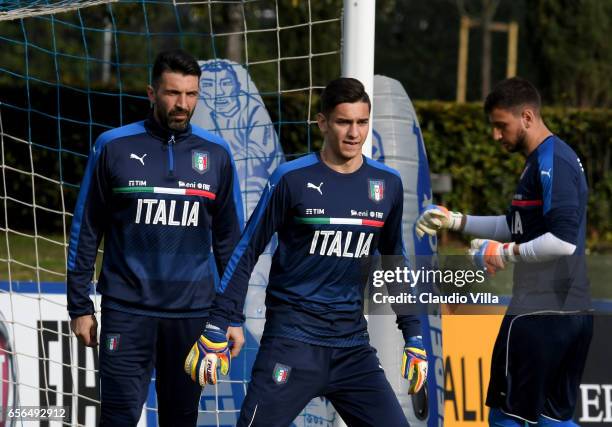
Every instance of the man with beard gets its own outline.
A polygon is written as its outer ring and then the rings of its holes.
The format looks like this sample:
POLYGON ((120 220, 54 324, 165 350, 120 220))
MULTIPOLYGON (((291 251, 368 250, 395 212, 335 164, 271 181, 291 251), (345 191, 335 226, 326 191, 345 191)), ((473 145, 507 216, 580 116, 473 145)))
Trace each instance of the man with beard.
MULTIPOLYGON (((101 425, 135 426, 139 419, 152 374, 155 367, 159 425, 196 425, 201 388, 182 373, 183 360, 205 323, 215 294, 215 281, 224 269, 240 236, 243 212, 234 164, 227 143, 213 134, 190 124, 198 98, 200 69, 194 58, 181 50, 159 53, 153 68, 152 85, 146 89, 152 108, 147 119, 103 133, 97 140, 89 157, 73 218, 68 259, 68 307, 73 332, 86 346, 97 346, 97 323, 89 294, 97 250, 101 239, 105 238, 104 256, 97 289, 102 296, 102 321, 100 339, 101 425)), ((230 327, 227 337, 234 342, 233 355, 237 355, 244 341, 241 327, 230 327)), ((238 317, 232 325, 238 326, 242 319, 238 317)))
POLYGON ((492 275, 514 262, 513 294, 494 347, 487 404, 491 408, 489 422, 495 426, 522 426, 526 424, 574 426, 572 419, 577 399, 577 394, 592 334, 589 282, 586 274, 585 251, 586 209, 588 194, 587 184, 580 159, 569 146, 547 128, 540 114, 541 104, 539 92, 528 81, 518 78, 503 80, 488 96, 483 106, 493 128, 493 138, 510 152, 521 152, 527 159, 506 216, 475 216, 452 212, 441 206, 431 206, 417 219, 416 230, 420 238, 425 234, 435 235, 439 229, 450 229, 474 236, 469 253, 474 263, 492 275))

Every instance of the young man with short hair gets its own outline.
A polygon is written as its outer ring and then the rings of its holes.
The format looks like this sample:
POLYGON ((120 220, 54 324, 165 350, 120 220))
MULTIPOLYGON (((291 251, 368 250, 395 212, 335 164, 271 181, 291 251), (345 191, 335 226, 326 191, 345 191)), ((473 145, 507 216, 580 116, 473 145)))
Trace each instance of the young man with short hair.
MULTIPOLYGON (((348 77, 331 81, 321 96, 321 113, 316 117, 325 142, 322 150, 280 166, 272 176, 223 275, 212 315, 200 340, 196 343, 186 363, 186 370, 201 381, 215 381, 215 364, 217 355, 226 351, 225 329, 231 318, 241 315, 251 272, 259 256, 274 233, 278 233, 278 247, 273 258, 266 298, 266 324, 238 424, 242 426, 287 427, 313 397, 325 396, 348 425, 380 425, 407 426, 407 420, 369 342, 366 320, 363 315, 363 291, 368 279, 372 256, 376 250, 383 256, 399 256, 406 262, 401 228, 403 205, 402 182, 397 171, 363 156, 361 150, 369 129, 370 101, 361 82, 348 77)), ((405 315, 396 319, 405 339, 404 372, 411 379, 410 391, 417 392, 425 381, 427 361, 421 340, 421 327, 417 317, 405 315)))
POLYGON ((449 211, 443 206, 430 206, 416 221, 417 234, 422 237, 426 233, 434 236, 439 229, 450 229, 477 237, 471 243, 470 255, 475 263, 493 275, 511 262, 515 263, 513 295, 494 347, 487 403, 491 408, 489 421, 492 426, 522 426, 530 424, 571 426, 580 382, 592 334, 593 319, 590 313, 590 295, 585 258, 586 211, 588 192, 584 171, 579 158, 569 146, 549 130, 542 119, 540 95, 532 84, 520 77, 503 80, 488 96, 483 107, 493 127, 493 138, 511 153, 519 152, 527 158, 507 214, 498 216, 473 216, 449 211))
MULTIPOLYGON (((68 259, 68 307, 73 332, 86 346, 97 346, 97 323, 89 293, 97 251, 101 238, 105 237, 104 258, 97 288, 102 297, 100 368, 101 398, 100 426, 135 426, 140 417, 152 374, 155 367, 159 425, 163 426, 196 425, 201 388, 182 374, 182 361, 205 323, 215 295, 215 274, 224 270, 240 235, 243 214, 238 183, 232 157, 227 143, 213 134, 189 124, 198 99, 200 68, 193 57, 181 50, 159 53, 153 67, 153 81, 147 90, 152 109, 146 120, 111 130, 100 135, 91 152, 73 218, 68 259), (211 246, 216 264, 211 262, 211 246)), ((235 343, 233 353, 237 354, 243 341, 241 328, 229 328, 228 334, 235 343)))

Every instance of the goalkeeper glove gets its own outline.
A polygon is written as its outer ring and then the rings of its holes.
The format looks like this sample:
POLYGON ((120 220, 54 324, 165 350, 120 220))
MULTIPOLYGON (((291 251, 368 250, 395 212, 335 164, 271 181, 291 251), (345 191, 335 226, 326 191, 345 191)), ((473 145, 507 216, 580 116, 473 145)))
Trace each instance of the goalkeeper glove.
POLYGON ((207 324, 204 331, 197 341, 195 342, 185 360, 184 367, 184 371, 190 376, 193 381, 198 383, 202 388, 207 384, 217 384, 217 369, 224 375, 229 374, 231 358, 226 333, 221 329, 211 324, 207 324))
POLYGON ((518 261, 518 256, 514 254, 514 248, 516 244, 514 242, 508 243, 501 243, 497 241, 485 239, 473 239, 471 242, 471 247, 468 252, 473 264, 477 267, 485 270, 488 274, 495 275, 496 271, 504 269, 507 262, 514 262, 518 261))
POLYGON ((403 353, 401 370, 402 376, 408 380, 409 383, 408 394, 417 394, 426 381, 428 365, 426 352, 423 346, 421 336, 413 336, 407 340, 403 353))
POLYGON ((416 221, 416 232, 419 238, 422 238, 425 233, 434 236, 440 229, 460 230, 463 217, 462 213, 449 211, 446 207, 439 205, 429 205, 416 221))

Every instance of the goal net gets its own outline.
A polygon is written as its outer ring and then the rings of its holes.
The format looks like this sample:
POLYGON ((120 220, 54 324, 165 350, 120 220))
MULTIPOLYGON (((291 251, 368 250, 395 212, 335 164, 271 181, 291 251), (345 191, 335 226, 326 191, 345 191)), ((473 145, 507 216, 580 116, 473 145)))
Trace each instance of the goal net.
MULTIPOLYGON (((71 219, 89 151, 100 132, 145 118, 149 107, 145 89, 151 78, 152 63, 158 51, 181 47, 199 59, 202 68, 201 97, 192 122, 216 132, 229 142, 237 165, 246 217, 250 214, 270 173, 282 162, 319 148, 311 133, 318 96, 325 83, 340 74, 341 0, 277 0, 207 1, 132 0, 122 1, 85 0, 14 0, 0 3, 0 232, 0 366, 0 425, 7 421, 7 410, 19 406, 65 406, 70 417, 50 424, 95 425, 99 416, 98 352, 78 344, 71 333, 66 308, 66 261, 71 219)), ((264 293, 270 259, 268 250, 253 274, 246 307, 246 348, 232 364, 232 375, 214 387, 207 387, 201 397, 199 425, 235 425, 263 327, 264 293)), ((332 425, 335 415, 324 399, 314 399, 296 420, 295 425, 332 425)), ((155 385, 153 380, 139 425, 157 425, 155 385)), ((92 286, 92 296, 98 311, 100 299, 92 286)))

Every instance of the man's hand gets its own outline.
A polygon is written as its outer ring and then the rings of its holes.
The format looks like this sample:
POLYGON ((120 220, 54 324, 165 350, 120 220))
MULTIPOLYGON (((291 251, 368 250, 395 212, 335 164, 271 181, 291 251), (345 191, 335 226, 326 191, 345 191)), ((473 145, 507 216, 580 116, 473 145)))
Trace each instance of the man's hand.
POLYGON ((193 381, 198 383, 202 388, 207 384, 216 384, 218 375, 217 370, 219 369, 221 374, 226 375, 229 373, 231 359, 226 332, 219 328, 211 324, 207 324, 203 333, 197 341, 195 342, 185 360, 184 367, 186 374, 190 376, 193 381))
POLYGON ((457 231, 461 229, 463 214, 456 212, 449 211, 446 207, 438 205, 429 205, 423 213, 419 217, 416 222, 416 232, 419 238, 421 238, 426 234, 433 236, 440 230, 444 229, 448 229, 457 231))
POLYGON ((514 254, 515 243, 501 243, 497 241, 485 239, 473 239, 468 254, 471 259, 473 264, 477 267, 485 270, 489 275, 494 276, 496 272, 505 268, 505 263, 510 262, 517 262, 518 256, 514 254))
POLYGON ((71 329, 80 342, 89 347, 95 347, 98 345, 97 332, 98 324, 94 314, 88 314, 72 319, 70 325, 71 325, 71 329))
POLYGON ((245 342, 242 326, 237 327, 233 327, 229 326, 228 330, 226 335, 228 340, 232 342, 231 349, 231 358, 234 358, 238 356, 245 342))
POLYGON ((401 368, 402 376, 408 380, 409 384, 408 394, 417 394, 426 382, 428 365, 426 352, 423 346, 421 336, 415 336, 409 338, 405 346, 402 359, 402 364, 401 368))

